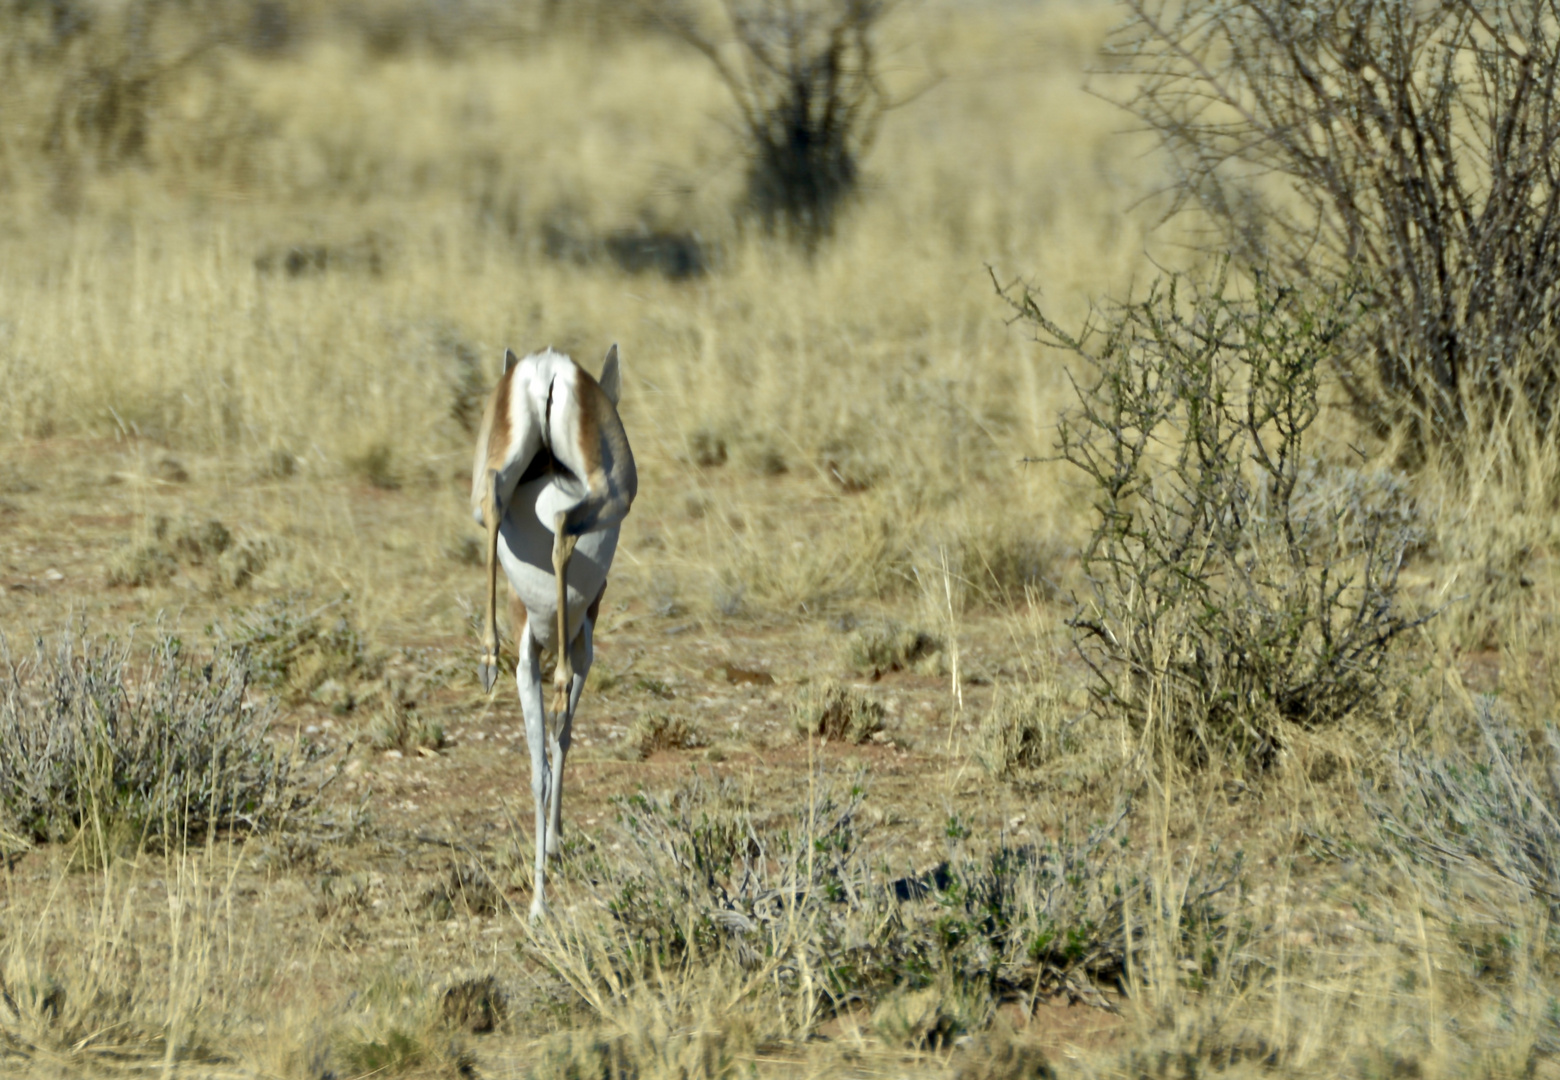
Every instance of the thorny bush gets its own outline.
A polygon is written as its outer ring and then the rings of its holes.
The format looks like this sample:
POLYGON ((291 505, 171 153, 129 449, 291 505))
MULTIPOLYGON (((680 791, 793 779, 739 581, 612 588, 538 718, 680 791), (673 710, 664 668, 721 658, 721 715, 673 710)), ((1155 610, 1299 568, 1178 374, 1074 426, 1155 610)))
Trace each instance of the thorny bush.
POLYGON ((1413 451, 1455 450, 1463 441, 1527 428, 1553 435, 1560 375, 1554 343, 1560 286, 1560 111, 1554 107, 1560 79, 1560 4, 1555 0, 1453 0, 1428 4, 1363 0, 1127 0, 1128 19, 1112 45, 1121 68, 1136 76, 1126 106, 1160 134, 1179 170, 1174 182, 1182 201, 1198 204, 1221 229, 1221 241, 1251 265, 1280 265, 1316 281, 1357 276, 1370 312, 1347 330, 1350 347, 1332 357, 1358 410, 1382 430, 1403 429, 1413 451))
POLYGON ((1096 523, 1080 559, 1092 589, 1072 621, 1081 654, 1093 673, 1092 696, 1100 713, 1124 714, 1137 730, 1164 723, 1150 734, 1194 765, 1229 754, 1261 770, 1275 760, 1281 724, 1324 725, 1371 704, 1393 644, 1424 619, 1404 613, 1399 592, 1400 564, 1418 536, 1412 515, 1378 513, 1368 474, 1327 468, 1306 454, 1306 434, 1318 416, 1318 381, 1348 325, 1349 297, 1338 292, 1309 295, 1256 278, 1249 298, 1237 298, 1226 267, 1204 286, 1176 276, 1155 285, 1144 299, 1108 311, 1103 328, 1086 327, 1076 338, 1047 317, 1030 291, 1010 287, 1004 295, 1044 342, 1079 356, 1087 373, 1074 381, 1078 404, 1058 423, 1060 457, 1080 472, 1092 489, 1096 523))

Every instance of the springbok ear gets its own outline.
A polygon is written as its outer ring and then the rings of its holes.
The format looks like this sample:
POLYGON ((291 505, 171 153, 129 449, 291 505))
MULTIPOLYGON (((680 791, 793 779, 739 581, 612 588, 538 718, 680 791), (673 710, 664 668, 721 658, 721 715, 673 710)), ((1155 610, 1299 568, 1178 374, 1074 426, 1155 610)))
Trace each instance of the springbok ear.
POLYGON ((621 373, 619 361, 618 347, 615 342, 607 352, 600 377, 598 381, 604 393, 615 406, 619 403, 621 392, 621 373))
POLYGON ((507 374, 519 361, 518 357, 513 353, 512 349, 506 348, 504 359, 504 373, 507 374))

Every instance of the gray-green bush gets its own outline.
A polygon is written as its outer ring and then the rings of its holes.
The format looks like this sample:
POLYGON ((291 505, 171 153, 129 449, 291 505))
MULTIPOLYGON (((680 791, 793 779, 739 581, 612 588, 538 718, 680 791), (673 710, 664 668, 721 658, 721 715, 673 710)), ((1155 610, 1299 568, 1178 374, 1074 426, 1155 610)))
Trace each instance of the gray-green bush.
POLYGON ((0 694, 0 825, 24 839, 43 842, 82 838, 95 845, 178 842, 213 828, 272 830, 310 805, 314 793, 299 783, 295 752, 268 739, 273 712, 265 703, 246 700, 249 680, 244 654, 228 649, 198 659, 175 637, 160 633, 143 662, 133 660, 130 645, 64 632, 52 645, 39 638, 30 655, 15 656, 1 637, 0 651, 6 671, 0 694))
MULTIPOLYGON (((854 1001, 873 1005, 899 990, 958 985, 969 997, 971 1016, 980 1002, 1063 992, 1087 997, 1121 981, 1127 960, 1127 904, 1141 912, 1160 902, 1142 856, 1125 841, 1126 811, 1089 828, 1064 820, 1061 840, 1046 845, 966 849, 967 831, 956 820, 948 823, 953 849, 943 863, 918 873, 893 875, 873 856, 860 783, 818 771, 799 807, 776 815, 753 806, 732 780, 695 777, 665 797, 641 793, 618 801, 617 821, 603 845, 571 868, 568 913, 539 937, 539 956, 591 1004, 621 1001, 683 969, 722 967, 755 981, 755 992, 780 994, 783 1010, 823 1016, 854 1001)), ((1189 956, 1223 927, 1214 899, 1234 881, 1239 864, 1226 862, 1176 895, 1169 921, 1182 927, 1189 956)))

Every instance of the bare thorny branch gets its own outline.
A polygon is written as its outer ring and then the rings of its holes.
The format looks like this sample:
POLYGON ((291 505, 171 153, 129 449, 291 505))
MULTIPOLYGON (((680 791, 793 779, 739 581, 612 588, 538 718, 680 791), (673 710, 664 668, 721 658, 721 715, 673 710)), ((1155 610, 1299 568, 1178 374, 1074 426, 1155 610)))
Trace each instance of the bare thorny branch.
POLYGON ((1553 424, 1560 371, 1540 355, 1556 330, 1553 312, 1560 293, 1560 120, 1553 103, 1560 75, 1560 5, 1554 0, 1451 0, 1429 5, 1360 0, 1126 0, 1133 19, 1114 48, 1140 80, 1123 103, 1158 131, 1176 162, 1177 207, 1199 205, 1220 226, 1225 243, 1250 265, 1274 265, 1312 281, 1360 270, 1372 318, 1361 321, 1337 367, 1359 411, 1383 430, 1405 425, 1415 445, 1468 428, 1473 418, 1529 409, 1541 431, 1553 424), (1288 180, 1289 192, 1260 187, 1266 176, 1288 180))

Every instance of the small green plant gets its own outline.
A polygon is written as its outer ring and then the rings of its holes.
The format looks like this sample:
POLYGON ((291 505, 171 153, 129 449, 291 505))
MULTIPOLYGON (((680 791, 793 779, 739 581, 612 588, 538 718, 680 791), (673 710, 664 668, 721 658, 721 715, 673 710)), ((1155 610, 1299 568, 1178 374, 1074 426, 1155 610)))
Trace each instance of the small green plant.
POLYGON ((1177 276, 1154 286, 1145 299, 1109 311, 1102 332, 1072 336, 1043 314, 1030 292, 1010 289, 1006 297, 1047 343, 1078 355, 1088 374, 1075 382, 1079 403, 1058 424, 1060 454, 1093 488, 1096 525, 1080 559, 1092 591, 1072 620, 1078 648, 1094 676, 1091 691, 1100 712, 1123 714, 1140 730, 1156 717, 1168 724, 1166 743, 1189 762, 1207 762, 1225 754, 1263 769, 1276 759, 1280 724, 1325 725, 1373 702, 1393 644, 1429 617, 1405 614, 1397 582, 1405 554, 1418 539, 1414 522, 1379 515, 1361 521, 1349 499, 1317 497, 1300 482, 1319 467, 1307 454, 1306 435, 1318 416, 1320 371, 1331 361, 1351 318, 1350 298, 1342 292, 1305 294, 1257 276, 1249 298, 1240 298, 1224 267, 1204 285, 1177 276))
POLYGON ((865 742, 875 733, 882 730, 886 711, 881 703, 861 691, 832 680, 827 680, 822 683, 806 687, 802 690, 793 706, 792 717, 796 732, 805 739, 817 737, 860 744, 865 742))

